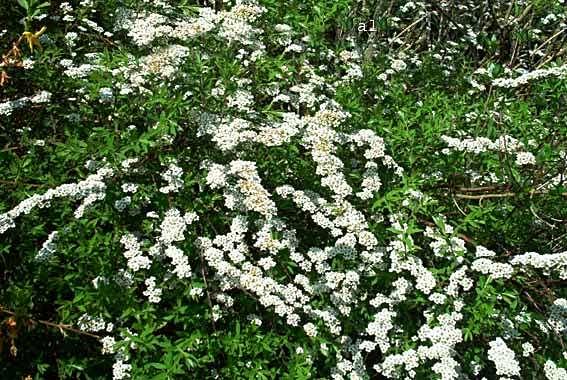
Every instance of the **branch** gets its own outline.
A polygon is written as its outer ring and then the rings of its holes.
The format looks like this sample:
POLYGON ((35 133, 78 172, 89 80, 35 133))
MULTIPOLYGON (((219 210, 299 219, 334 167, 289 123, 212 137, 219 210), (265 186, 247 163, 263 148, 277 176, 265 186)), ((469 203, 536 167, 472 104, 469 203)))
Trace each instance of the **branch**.
POLYGON ((516 193, 508 192, 507 193, 493 194, 472 195, 464 194, 456 194, 455 197, 465 199, 475 199, 482 200, 486 198, 496 198, 511 197, 516 196, 516 193))
POLYGON ((0 180, 0 184, 10 185, 17 186, 21 185, 33 187, 45 187, 46 185, 41 184, 37 184, 20 182, 4 180, 0 180))
MULTIPOLYGON (((72 327, 68 325, 56 323, 44 320, 39 320, 30 318, 26 318, 27 322, 32 324, 37 323, 47 326, 57 328, 61 331, 63 330, 72 332, 78 334, 87 336, 98 339, 102 338, 98 335, 80 330, 72 327)), ((12 316, 16 316, 15 312, 5 309, 0 305, 0 312, 12 316)))
MULTIPOLYGON (((498 198, 513 197, 518 195, 518 193, 510 192, 506 192, 504 193, 492 193, 476 195, 462 194, 455 194, 456 198, 469 199, 479 199, 481 200, 487 198, 498 198)), ((529 192, 530 197, 537 194, 548 194, 548 191, 541 191, 533 190, 529 192)), ((482 188, 473 188, 468 190, 468 191, 472 192, 481 191, 482 188)), ((560 194, 567 197, 567 192, 560 194)), ((467 191, 467 189, 460 188, 461 191, 467 191)))

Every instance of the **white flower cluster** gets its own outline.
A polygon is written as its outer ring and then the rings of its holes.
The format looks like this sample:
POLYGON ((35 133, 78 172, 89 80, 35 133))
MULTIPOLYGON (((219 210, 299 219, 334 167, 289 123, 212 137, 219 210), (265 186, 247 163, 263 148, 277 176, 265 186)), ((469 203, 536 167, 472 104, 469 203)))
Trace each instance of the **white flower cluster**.
POLYGON ((523 148, 524 144, 509 135, 503 135, 493 141, 485 137, 475 137, 477 138, 468 137, 463 139, 455 138, 444 135, 440 138, 448 145, 449 149, 444 149, 443 153, 448 154, 451 149, 461 152, 472 153, 477 154, 490 151, 496 151, 508 153, 513 153, 523 148))
POLYGON ((123 192, 128 193, 136 193, 138 189, 138 185, 133 183, 123 183, 121 187, 123 192))
POLYGON ((510 154, 515 153, 516 157, 515 162, 517 166, 535 165, 536 161, 535 156, 530 152, 520 150, 524 148, 524 144, 516 139, 508 135, 500 136, 497 140, 493 141, 485 137, 475 137, 477 138, 468 137, 461 139, 443 135, 441 138, 449 147, 442 150, 442 153, 449 154, 452 150, 456 151, 476 154, 493 151, 501 152, 510 154))
POLYGON ((106 336, 102 338, 101 339, 100 341, 102 344, 101 354, 111 354, 115 353, 115 348, 116 342, 114 337, 110 336, 106 336))
POLYGON ((114 205, 116 209, 120 212, 125 210, 131 203, 132 200, 130 196, 126 196, 124 197, 119 199, 115 201, 114 205))
POLYGON ((557 366, 553 361, 549 360, 547 360, 544 366, 544 373, 545 375, 547 380, 562 380, 567 379, 567 370, 563 368, 557 367, 557 366))
POLYGON ((73 79, 84 78, 91 74, 93 72, 97 70, 102 70, 103 66, 84 63, 77 66, 73 64, 73 62, 69 60, 62 60, 60 63, 61 66, 66 67, 63 73, 73 79))
MULTIPOLYGON (((452 380, 460 378, 462 374, 459 363, 453 358, 455 351, 454 346, 462 341, 462 335, 460 330, 456 327, 456 323, 462 319, 462 314, 455 312, 437 316, 438 326, 431 327, 427 324, 423 325, 418 331, 418 335, 411 339, 415 341, 430 341, 431 345, 420 345, 415 349, 410 349, 398 354, 392 354, 386 355, 382 363, 374 366, 375 370, 388 378, 400 378, 401 374, 400 370, 402 366, 406 373, 408 378, 414 378, 416 374, 415 370, 423 363, 433 359, 436 363, 430 368, 444 380, 452 380)), ((432 316, 426 313, 428 323, 432 323, 432 316)))
POLYGON ((78 326, 80 330, 87 332, 96 332, 101 331, 106 329, 106 324, 103 318, 99 317, 94 317, 87 314, 83 314, 77 322, 77 326, 78 326))
POLYGON ((393 354, 387 355, 381 364, 377 364, 373 366, 374 370, 388 378, 399 378, 398 367, 403 366, 409 378, 415 377, 415 369, 419 367, 419 357, 417 353, 414 349, 410 349, 398 354, 393 354))
POLYGON ((511 79, 509 78, 497 78, 492 81, 492 85, 496 87, 500 87, 513 88, 525 85, 532 81, 542 78, 553 76, 561 78, 567 76, 567 65, 563 65, 544 69, 538 69, 524 73, 516 78, 511 79))
POLYGON ((392 321, 396 314, 396 313, 387 309, 382 309, 381 311, 374 315, 374 319, 373 322, 369 323, 366 329, 366 333, 374 337, 374 341, 379 346, 381 351, 384 353, 390 348, 390 341, 388 338, 388 334, 390 330, 395 326, 392 321))
POLYGON ((528 342, 526 342, 522 344, 522 356, 525 357, 529 357, 533 354, 535 350, 532 344, 528 342))
POLYGON ((488 351, 488 359, 495 363, 496 370, 496 374, 500 376, 505 376, 510 377, 515 376, 520 377, 520 366, 518 362, 515 358, 515 353, 507 347, 506 343, 501 338, 497 338, 489 343, 490 348, 488 351))
POLYGON ((130 378, 130 372, 132 368, 132 366, 124 361, 119 359, 113 365, 113 380, 120 380, 130 378))
POLYGON ((48 237, 48 239, 43 243, 42 247, 39 251, 35 258, 36 260, 40 261, 44 261, 49 259, 55 251, 57 246, 56 245, 55 241, 57 238, 58 233, 57 231, 53 231, 48 237))
POLYGON ((212 141, 216 143, 219 149, 226 151, 234 149, 239 143, 252 139, 256 136, 255 132, 251 130, 251 123, 243 119, 237 118, 230 121, 224 119, 219 126, 209 128, 208 133, 212 134, 212 141))
POLYGON ((133 19, 127 19, 123 20, 122 29, 127 29, 129 37, 131 37, 133 43, 140 46, 149 46, 155 39, 172 35, 173 29, 169 24, 169 20, 167 17, 157 13, 145 12, 133 15, 133 19))
POLYGON ((290 112, 286 112, 282 114, 282 121, 264 126, 261 126, 258 131, 255 141, 266 146, 280 146, 291 141, 291 138, 297 135, 304 127, 302 119, 297 114, 290 112))
POLYGON ((366 129, 362 129, 353 134, 347 136, 350 143, 358 147, 366 145, 369 147, 364 152, 364 158, 368 160, 365 166, 366 170, 363 175, 361 186, 362 190, 355 195, 362 199, 371 199, 378 190, 380 190, 382 184, 378 174, 376 160, 381 159, 383 164, 387 167, 394 169, 395 174, 401 176, 403 172, 403 168, 396 163, 391 156, 385 154, 385 146, 383 138, 376 135, 374 131, 366 129))
POLYGON ((303 327, 307 336, 312 337, 316 336, 317 335, 317 331, 316 326, 312 323, 308 323, 303 326, 303 327))
POLYGON ((450 236, 454 231, 453 227, 445 222, 443 225, 444 229, 439 229, 427 226, 424 235, 432 240, 429 245, 435 255, 436 256, 446 258, 460 262, 460 257, 466 253, 465 241, 455 236, 450 236))
POLYGON ((255 211, 269 219, 276 215, 276 207, 269 192, 262 186, 261 181, 254 162, 239 160, 235 160, 226 166, 217 164, 209 165, 209 172, 207 176, 207 184, 212 188, 226 188, 225 195, 225 204, 230 209, 239 209, 255 211), (235 184, 229 184, 229 177, 235 184))
POLYGON ((181 40, 187 40, 208 32, 214 29, 218 22, 219 18, 217 13, 213 9, 206 7, 198 7, 199 16, 192 18, 179 20, 174 23, 174 27, 171 33, 172 36, 181 40))
POLYGON ((234 108, 239 111, 244 112, 250 112, 251 110, 250 106, 254 105, 254 98, 252 94, 248 91, 244 90, 238 90, 233 94, 229 95, 227 98, 227 106, 230 108, 234 108))
POLYGON ((404 236, 404 232, 408 226, 402 226, 398 220, 395 214, 390 217, 393 228, 401 232, 397 234, 397 239, 390 242, 388 247, 390 262, 391 262, 389 271, 395 273, 400 273, 406 271, 416 278, 416 288, 426 294, 430 294, 433 289, 436 285, 436 280, 432 273, 424 266, 422 260, 418 257, 411 254, 412 249, 406 244, 405 237, 413 244, 413 240, 411 236, 404 236))
POLYGON ((531 165, 535 165, 536 163, 535 157, 532 153, 528 152, 518 152, 516 155, 516 165, 520 166, 531 165))
POLYGON ((195 298, 199 298, 203 296, 204 294, 204 292, 203 288, 192 288, 190 291, 190 296, 195 298))
POLYGON ((334 130, 350 115, 340 109, 335 104, 329 103, 321 106, 319 111, 312 117, 306 117, 306 128, 302 140, 302 145, 309 149, 312 158, 317 165, 316 174, 321 176, 321 185, 330 189, 334 194, 335 199, 343 199, 352 193, 352 187, 348 184, 344 175, 341 170, 344 165, 340 158, 333 154, 337 149, 335 144, 339 142, 339 134, 334 130))
POLYGON ((30 97, 25 96, 15 100, 0 102, 0 115, 8 116, 12 114, 14 110, 25 107, 30 104, 41 104, 50 102, 52 94, 47 91, 41 91, 36 94, 30 97))
POLYGON ((51 201, 58 198, 70 198, 76 200, 83 200, 82 204, 77 208, 74 214, 76 218, 81 218, 87 207, 91 205, 97 201, 105 198, 106 185, 104 180, 113 176, 115 172, 106 165, 94 174, 90 175, 84 180, 77 183, 67 184, 61 185, 53 189, 51 189, 40 195, 36 194, 22 201, 14 208, 7 212, 0 215, 0 234, 4 233, 9 229, 15 227, 14 219, 23 214, 29 214, 35 207, 44 208, 50 206, 51 201))
POLYGON ((560 335, 564 335, 567 334, 567 299, 562 298, 558 298, 553 303, 550 308, 550 313, 548 321, 548 325, 552 328, 554 332, 560 335))
MULTIPOLYGON (((299 312, 322 319, 326 326, 333 333, 337 334, 341 331, 339 323, 332 313, 315 309, 308 305, 310 298, 306 293, 311 289, 307 279, 303 277, 297 277, 297 284, 305 288, 306 292, 292 284, 282 285, 264 274, 261 267, 255 265, 248 261, 249 248, 243 240, 248 227, 244 217, 235 217, 232 223, 230 232, 226 235, 217 235, 212 242, 209 238, 199 238, 199 244, 207 263, 215 269, 223 289, 239 288, 244 289, 256 295, 260 303, 266 308, 273 307, 276 314, 286 318, 287 323, 292 326, 298 326, 300 319, 299 312)), ((311 325, 307 324, 306 329, 310 334, 315 333, 311 325)))
POLYGON ((554 272, 558 273, 561 279, 567 279, 567 251, 554 254, 541 254, 534 252, 530 252, 520 255, 514 256, 510 261, 511 265, 517 266, 519 270, 524 271, 528 270, 531 267, 543 270, 544 274, 548 275, 554 272))
MULTIPOLYGON (((254 246, 260 250, 275 255, 281 250, 287 248, 293 253, 295 250, 295 234, 291 231, 286 230, 286 225, 280 220, 274 218, 260 223, 261 226, 254 236, 255 240, 254 246), (284 237, 280 239, 273 237, 275 231, 283 233, 284 237)), ((259 260, 259 264, 267 271, 275 265, 275 263, 270 257, 259 260)))
POLYGON ((158 303, 161 301, 162 289, 156 287, 156 279, 153 275, 145 280, 146 290, 142 292, 144 296, 148 297, 148 301, 151 303, 158 303))
POLYGON ((188 258, 185 255, 182 250, 174 246, 170 246, 165 249, 165 255, 171 259, 172 263, 175 267, 173 273, 177 275, 180 279, 187 278, 191 276, 191 267, 188 262, 188 258))
MULTIPOLYGON (((185 231, 187 223, 184 217, 182 216, 180 211, 176 209, 171 209, 166 212, 163 220, 159 228, 161 234, 158 240, 161 244, 166 245, 170 245, 174 242, 182 241, 186 238, 183 235, 185 231)), ((193 214, 190 214, 190 219, 193 214)))
POLYGON ((135 236, 131 234, 127 234, 122 237, 120 241, 126 250, 123 254, 126 259, 128 260, 127 264, 128 268, 134 272, 136 272, 142 269, 149 269, 151 265, 151 261, 149 257, 145 256, 141 250, 141 244, 135 236))
POLYGON ((162 178, 167 182, 167 185, 160 188, 159 191, 166 194, 174 192, 179 192, 179 190, 183 188, 184 184, 183 177, 183 169, 174 163, 170 163, 167 170, 162 174, 162 178))
POLYGON ((99 90, 99 98, 100 102, 105 103, 109 103, 113 101, 114 97, 114 95, 111 88, 108 87, 104 87, 99 90))
POLYGON ((496 256, 496 253, 494 251, 490 250, 485 247, 481 245, 477 245, 476 248, 475 256, 478 258, 485 257, 492 257, 496 256))
POLYGON ((227 11, 221 11, 218 17, 220 22, 218 35, 230 43, 237 42, 246 46, 253 46, 258 44, 257 39, 257 35, 261 34, 263 30, 254 27, 250 24, 267 11, 264 7, 258 5, 253 1, 248 2, 240 2, 227 11))
POLYGON ((460 365, 453 357, 455 354, 455 346, 462 341, 462 331, 455 326, 462 319, 463 315, 457 312, 452 313, 439 315, 437 318, 439 325, 432 328, 427 325, 423 325, 418 332, 419 339, 423 341, 429 340, 432 344, 431 346, 420 346, 417 351, 418 355, 421 360, 437 360, 437 363, 431 369, 440 375, 443 380, 451 380, 459 378, 460 370, 460 365))
POLYGON ((160 235, 157 239, 157 243, 149 248, 153 255, 156 255, 163 250, 166 257, 170 258, 174 268, 173 273, 181 279, 191 277, 191 267, 189 264, 189 260, 182 250, 174 246, 173 243, 185 240, 184 234, 188 226, 199 219, 198 215, 193 212, 188 212, 183 215, 178 209, 173 208, 166 212, 164 218, 159 227, 160 235))
POLYGON ((479 258, 474 260, 471 266, 471 270, 479 272, 483 274, 488 274, 492 278, 497 279, 502 278, 507 279, 511 277, 513 273, 513 267, 509 264, 505 263, 501 263, 495 262, 487 258, 479 258))
POLYGON ((186 47, 179 45, 171 45, 166 47, 158 49, 157 51, 144 57, 140 61, 140 66, 138 67, 130 73, 130 80, 135 83, 139 82, 140 85, 144 81, 138 78, 143 77, 152 74, 156 75, 159 79, 169 79, 179 72, 179 68, 189 54, 190 50, 186 47))

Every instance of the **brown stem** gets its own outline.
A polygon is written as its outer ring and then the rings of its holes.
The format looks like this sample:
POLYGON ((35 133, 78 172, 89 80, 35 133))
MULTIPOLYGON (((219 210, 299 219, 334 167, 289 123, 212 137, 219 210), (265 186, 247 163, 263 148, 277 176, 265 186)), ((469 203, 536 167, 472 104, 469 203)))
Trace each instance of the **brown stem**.
POLYGON ((463 199, 469 199, 482 200, 486 198, 495 198, 512 197, 516 195, 516 193, 508 192, 509 193, 491 194, 474 195, 462 194, 456 194, 455 197, 463 199))
MULTIPOLYGON (((58 328, 59 330, 63 330, 72 332, 77 334, 84 335, 98 339, 101 337, 98 335, 87 332, 74 328, 69 325, 61 324, 43 320, 28 318, 26 318, 28 322, 34 323, 38 323, 46 326, 58 328)), ((17 316, 15 312, 5 309, 0 305, 0 313, 2 313, 13 316, 17 316)))
POLYGON ((20 185, 24 185, 34 187, 43 187, 46 185, 38 184, 27 183, 12 181, 4 180, 0 180, 0 184, 11 185, 17 186, 20 185))

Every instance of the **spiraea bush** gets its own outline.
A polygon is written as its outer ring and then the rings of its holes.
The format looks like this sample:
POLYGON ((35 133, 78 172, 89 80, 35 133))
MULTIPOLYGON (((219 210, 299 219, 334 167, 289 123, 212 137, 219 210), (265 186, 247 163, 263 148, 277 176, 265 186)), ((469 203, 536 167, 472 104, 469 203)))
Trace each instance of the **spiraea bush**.
POLYGON ((0 352, 0 379, 23 379, 567 379, 567 64, 567 4, 564 0, 368 1, 327 0, 287 1, 50 0, 9 0, 0 15, 0 352))

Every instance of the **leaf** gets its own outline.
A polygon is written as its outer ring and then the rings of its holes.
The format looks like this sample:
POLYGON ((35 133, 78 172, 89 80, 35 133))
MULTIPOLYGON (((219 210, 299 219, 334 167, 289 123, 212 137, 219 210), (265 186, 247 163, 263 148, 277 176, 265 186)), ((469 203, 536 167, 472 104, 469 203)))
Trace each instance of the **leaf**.
POLYGON ((28 0, 17 0, 19 5, 25 9, 27 12, 29 8, 29 5, 27 1, 28 0))
POLYGON ((161 363, 150 363, 149 365, 154 368, 163 370, 167 369, 167 366, 161 363))

